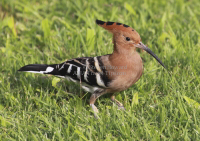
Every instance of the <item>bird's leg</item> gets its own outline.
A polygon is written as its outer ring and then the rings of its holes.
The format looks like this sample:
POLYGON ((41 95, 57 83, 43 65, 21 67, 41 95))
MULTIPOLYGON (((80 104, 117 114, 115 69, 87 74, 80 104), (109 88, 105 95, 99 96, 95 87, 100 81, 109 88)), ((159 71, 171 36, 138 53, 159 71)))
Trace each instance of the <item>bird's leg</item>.
POLYGON ((113 95, 115 94, 111 95, 110 100, 111 98, 111 101, 117 104, 119 110, 120 109, 125 110, 125 109, 122 103, 121 103, 117 100, 115 99, 115 95, 113 95))
POLYGON ((91 106, 94 113, 94 117, 97 118, 98 118, 97 112, 98 114, 98 109, 97 108, 94 104, 97 98, 98 98, 102 95, 105 94, 104 90, 100 91, 96 91, 91 95, 90 100, 90 106, 91 106))

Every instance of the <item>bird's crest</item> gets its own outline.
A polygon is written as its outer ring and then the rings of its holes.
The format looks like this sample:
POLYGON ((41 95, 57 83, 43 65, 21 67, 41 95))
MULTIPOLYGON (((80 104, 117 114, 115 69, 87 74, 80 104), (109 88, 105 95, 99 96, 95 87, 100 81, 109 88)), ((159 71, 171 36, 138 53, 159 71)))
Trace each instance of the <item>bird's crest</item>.
POLYGON ((97 19, 96 21, 96 25, 97 24, 107 30, 114 34, 117 32, 121 31, 124 32, 134 32, 135 30, 127 25, 125 24, 120 23, 116 22, 109 22, 111 21, 105 22, 97 19))

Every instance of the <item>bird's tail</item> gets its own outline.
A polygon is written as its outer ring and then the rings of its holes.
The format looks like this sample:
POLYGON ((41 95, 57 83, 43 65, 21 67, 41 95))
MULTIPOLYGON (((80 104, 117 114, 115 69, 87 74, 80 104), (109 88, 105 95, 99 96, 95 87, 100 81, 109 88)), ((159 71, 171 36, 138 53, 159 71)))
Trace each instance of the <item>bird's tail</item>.
POLYGON ((49 74, 56 75, 60 75, 59 71, 56 69, 56 64, 51 65, 41 64, 31 64, 24 66, 17 71, 21 71, 34 73, 49 74))

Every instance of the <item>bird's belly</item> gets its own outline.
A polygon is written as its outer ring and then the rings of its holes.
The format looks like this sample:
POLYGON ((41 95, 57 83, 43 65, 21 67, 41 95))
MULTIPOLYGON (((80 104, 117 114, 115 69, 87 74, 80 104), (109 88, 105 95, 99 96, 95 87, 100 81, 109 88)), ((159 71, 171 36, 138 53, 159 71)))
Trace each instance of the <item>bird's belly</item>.
POLYGON ((116 76, 116 78, 111 82, 109 87, 111 88, 110 91, 112 93, 122 91, 127 89, 132 86, 132 85, 138 81, 142 74, 143 70, 143 66, 142 63, 139 67, 138 65, 136 69, 135 67, 133 70, 119 72, 121 73, 118 72, 118 76, 116 76))

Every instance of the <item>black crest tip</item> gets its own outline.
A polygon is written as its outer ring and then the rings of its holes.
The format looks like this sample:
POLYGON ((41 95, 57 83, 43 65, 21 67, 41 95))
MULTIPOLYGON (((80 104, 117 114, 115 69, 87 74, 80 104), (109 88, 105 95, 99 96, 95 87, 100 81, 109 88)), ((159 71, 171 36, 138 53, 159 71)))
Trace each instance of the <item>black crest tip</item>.
POLYGON ((115 22, 110 22, 110 21, 105 24, 107 25, 113 25, 114 23, 115 22))
POLYGON ((118 25, 122 25, 122 23, 115 23, 118 25))
POLYGON ((125 24, 122 25, 127 28, 129 27, 129 26, 125 24))
POLYGON ((106 22, 100 20, 96 19, 96 24, 102 25, 106 22))

